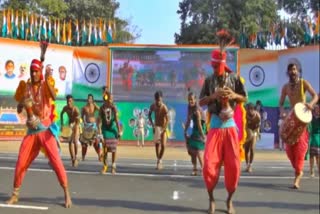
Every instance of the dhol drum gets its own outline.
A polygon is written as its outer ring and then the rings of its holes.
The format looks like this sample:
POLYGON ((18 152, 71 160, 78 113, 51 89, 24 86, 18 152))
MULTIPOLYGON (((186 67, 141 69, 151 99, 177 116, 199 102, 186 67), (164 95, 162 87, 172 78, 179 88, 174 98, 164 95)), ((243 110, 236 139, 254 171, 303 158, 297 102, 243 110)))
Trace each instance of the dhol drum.
POLYGON ((62 129, 61 133, 61 137, 65 139, 70 139, 72 135, 72 128, 69 126, 63 126, 62 129))
POLYGON ((312 119, 312 112, 302 103, 297 103, 287 116, 282 123, 280 127, 280 136, 283 142, 287 143, 292 145, 296 143, 298 139, 301 135, 306 127, 308 123, 310 123, 312 119))

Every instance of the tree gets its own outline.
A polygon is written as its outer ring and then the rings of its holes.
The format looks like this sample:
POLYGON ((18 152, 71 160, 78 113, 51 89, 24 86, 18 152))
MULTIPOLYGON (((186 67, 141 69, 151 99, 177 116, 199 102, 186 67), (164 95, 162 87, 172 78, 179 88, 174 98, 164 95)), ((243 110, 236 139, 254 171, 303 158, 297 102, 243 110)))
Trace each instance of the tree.
POLYGON ((226 29, 236 38, 239 44, 239 38, 242 33, 251 34, 260 32, 270 28, 270 27, 277 19, 277 6, 275 1, 263 0, 184 0, 179 3, 179 9, 176 13, 180 14, 181 24, 180 33, 175 33, 175 42, 178 44, 210 44, 217 43, 217 38, 215 33, 221 29, 226 29))
POLYGON ((319 0, 278 0, 278 8, 281 9, 285 10, 288 13, 297 17, 306 16, 308 12, 309 11, 315 14, 319 11, 320 7, 320 5, 319 0))
POLYGON ((308 44, 317 43, 319 39, 317 35, 312 35, 315 27, 315 18, 320 10, 320 5, 319 0, 303 0, 305 1, 297 0, 278 0, 278 9, 283 10, 290 15, 290 22, 288 25, 288 29, 293 33, 290 35, 288 35, 288 40, 297 45, 303 45, 308 44), (297 41, 295 42, 292 41, 297 41))

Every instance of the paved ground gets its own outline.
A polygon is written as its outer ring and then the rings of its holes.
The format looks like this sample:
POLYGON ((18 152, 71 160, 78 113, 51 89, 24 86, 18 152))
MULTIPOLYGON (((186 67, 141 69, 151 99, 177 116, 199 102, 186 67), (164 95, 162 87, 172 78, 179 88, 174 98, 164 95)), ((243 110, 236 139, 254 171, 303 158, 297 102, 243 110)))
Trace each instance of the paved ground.
MULTIPOLYGON (((154 151, 153 147, 138 148, 134 146, 119 146, 119 153, 118 170, 116 175, 100 175, 101 164, 97 160, 93 150, 89 150, 88 159, 84 162, 80 162, 79 168, 72 168, 69 158, 66 145, 62 146, 62 155, 68 175, 74 206, 70 209, 64 209, 62 205, 63 201, 63 195, 53 172, 48 165, 46 159, 41 155, 35 160, 25 178, 21 192, 21 199, 18 205, 23 207, 5 207, 4 202, 8 197, 11 190, 15 164, 19 143, 15 142, 0 142, 0 214, 6 214, 23 213, 27 214, 42 213, 55 213, 78 214, 90 213, 149 214, 168 213, 172 214, 185 213, 196 214, 206 213, 208 202, 207 196, 202 178, 190 176, 191 165, 188 156, 183 147, 168 148, 164 164, 165 168, 161 171, 155 171, 154 151)), ((234 204, 237 209, 237 213, 260 213, 264 214, 275 213, 293 213, 315 214, 319 213, 319 178, 308 178, 307 171, 302 181, 302 187, 299 191, 288 188, 292 181, 292 170, 284 153, 279 151, 257 151, 254 172, 250 174, 242 173, 239 186, 234 198, 234 204)), ((216 190, 217 208, 217 213, 225 213, 225 202, 226 194, 223 183, 223 173, 216 190)))

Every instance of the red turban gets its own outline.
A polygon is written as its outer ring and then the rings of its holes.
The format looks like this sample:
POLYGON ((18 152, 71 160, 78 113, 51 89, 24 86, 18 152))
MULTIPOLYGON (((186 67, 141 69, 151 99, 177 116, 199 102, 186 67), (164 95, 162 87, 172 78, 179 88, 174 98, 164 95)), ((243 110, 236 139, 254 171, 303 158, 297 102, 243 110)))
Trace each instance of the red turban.
POLYGON ((228 67, 226 62, 227 60, 227 56, 226 52, 222 52, 218 49, 214 50, 213 49, 211 56, 211 63, 212 67, 214 67, 218 66, 217 71, 219 76, 224 75, 222 74, 226 71, 230 73, 233 71, 228 67))
MULTIPOLYGON (((42 71, 42 63, 41 61, 37 59, 33 59, 30 66, 30 73, 32 70, 41 71, 42 71)), ((43 77, 43 76, 42 73, 40 78, 42 81, 43 77)))

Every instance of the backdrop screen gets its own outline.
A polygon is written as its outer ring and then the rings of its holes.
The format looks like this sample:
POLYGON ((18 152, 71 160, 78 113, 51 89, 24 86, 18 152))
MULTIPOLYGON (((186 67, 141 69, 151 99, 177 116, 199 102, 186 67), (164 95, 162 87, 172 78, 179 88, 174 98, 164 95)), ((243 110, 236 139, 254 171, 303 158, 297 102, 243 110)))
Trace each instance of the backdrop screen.
MULTIPOLYGON (((123 101, 149 101, 153 99, 154 92, 157 90, 162 90, 164 99, 170 101, 185 101, 188 88, 199 94, 202 86, 206 77, 212 73, 212 69, 210 65, 211 53, 213 48, 200 49, 187 49, 183 48, 163 49, 150 48, 146 49, 111 49, 112 83, 112 88, 115 99, 123 101)), ((228 55, 227 62, 229 67, 236 72, 237 62, 237 48, 227 50, 228 55)))

